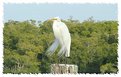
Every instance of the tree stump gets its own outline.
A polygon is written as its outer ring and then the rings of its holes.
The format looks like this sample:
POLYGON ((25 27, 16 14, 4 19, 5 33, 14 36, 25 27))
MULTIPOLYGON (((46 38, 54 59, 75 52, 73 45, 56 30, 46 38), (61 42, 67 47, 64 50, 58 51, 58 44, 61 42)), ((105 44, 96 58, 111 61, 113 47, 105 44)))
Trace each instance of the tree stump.
POLYGON ((69 64, 51 64, 51 73, 56 74, 62 74, 69 73, 74 74, 78 73, 78 66, 77 65, 69 64))

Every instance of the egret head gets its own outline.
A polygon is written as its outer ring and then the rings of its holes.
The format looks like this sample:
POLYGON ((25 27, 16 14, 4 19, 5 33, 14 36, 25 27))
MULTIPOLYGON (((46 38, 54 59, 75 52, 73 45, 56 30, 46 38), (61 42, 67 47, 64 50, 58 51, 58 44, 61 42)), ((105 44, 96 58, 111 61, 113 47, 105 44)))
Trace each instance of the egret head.
POLYGON ((60 21, 62 20, 58 17, 55 17, 49 20, 53 21, 56 20, 56 21, 60 21))

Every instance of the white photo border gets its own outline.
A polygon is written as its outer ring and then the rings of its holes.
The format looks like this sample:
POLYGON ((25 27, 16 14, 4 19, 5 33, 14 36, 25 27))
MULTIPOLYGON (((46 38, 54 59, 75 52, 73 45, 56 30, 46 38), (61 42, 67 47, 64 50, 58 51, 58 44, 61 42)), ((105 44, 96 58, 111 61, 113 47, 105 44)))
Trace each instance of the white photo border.
POLYGON ((121 24, 120 26, 121 22, 121 10, 120 11, 119 9, 121 9, 121 3, 120 0, 3 0, 5 1, 1 0, 3 1, 0 0, 0 51, 1 49, 0 56, 0 77, 49 77, 47 76, 51 77, 55 76, 60 77, 116 77, 114 76, 119 77, 119 75, 121 75, 120 71, 121 67, 121 59, 120 55, 121 57, 121 51, 120 53, 121 49, 120 45, 121 43, 121 39, 120 41, 121 37, 121 31, 120 33, 121 28, 121 24), (3 30, 4 26, 3 22, 4 18, 4 8, 3 4, 5 3, 14 3, 18 4, 23 3, 38 3, 36 4, 41 3, 79 3, 83 4, 84 3, 97 3, 95 4, 99 3, 114 4, 118 4, 118 23, 119 21, 118 32, 118 36, 119 34, 118 41, 119 41, 118 48, 118 68, 119 70, 117 74, 87 74, 89 73, 85 74, 80 74, 82 73, 78 74, 3 74, 3 38, 4 40, 3 35, 3 30))

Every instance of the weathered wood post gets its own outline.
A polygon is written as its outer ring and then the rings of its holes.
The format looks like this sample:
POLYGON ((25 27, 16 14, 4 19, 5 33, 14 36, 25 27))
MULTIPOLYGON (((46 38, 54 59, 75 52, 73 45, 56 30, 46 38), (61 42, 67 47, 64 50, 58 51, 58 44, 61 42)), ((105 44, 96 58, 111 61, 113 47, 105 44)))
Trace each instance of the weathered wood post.
POLYGON ((75 74, 78 73, 78 66, 77 65, 69 64, 51 64, 51 73, 56 74, 60 74, 71 73, 75 74))

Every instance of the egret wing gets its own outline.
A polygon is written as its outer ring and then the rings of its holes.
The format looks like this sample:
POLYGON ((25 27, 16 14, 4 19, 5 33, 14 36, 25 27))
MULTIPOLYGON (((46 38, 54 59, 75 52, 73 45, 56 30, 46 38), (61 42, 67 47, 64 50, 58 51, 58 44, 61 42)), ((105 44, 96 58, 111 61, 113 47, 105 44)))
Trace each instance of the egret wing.
POLYGON ((61 36, 61 38, 60 38, 63 42, 63 46, 65 46, 65 50, 64 48, 65 51, 58 52, 60 53, 64 52, 63 53, 65 52, 65 56, 68 57, 70 56, 70 51, 71 37, 69 31, 66 25, 62 22, 60 22, 59 25, 60 25, 59 28, 61 36))

